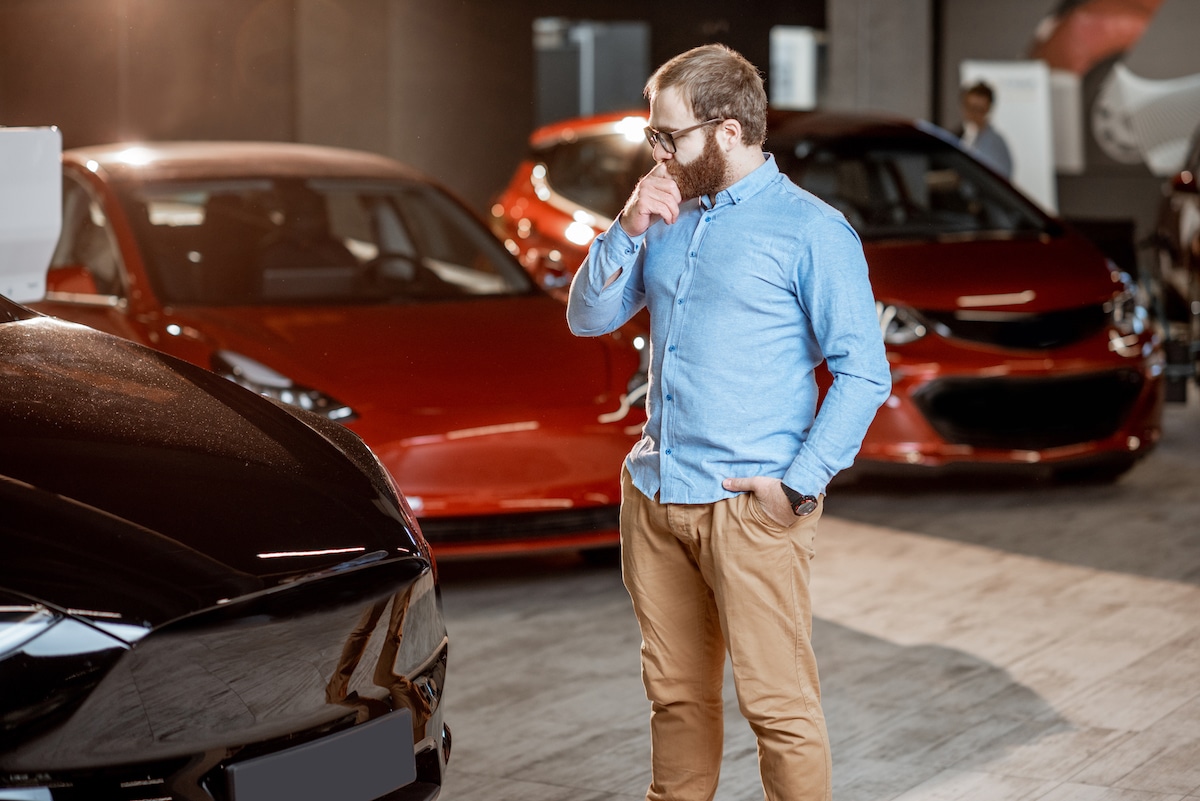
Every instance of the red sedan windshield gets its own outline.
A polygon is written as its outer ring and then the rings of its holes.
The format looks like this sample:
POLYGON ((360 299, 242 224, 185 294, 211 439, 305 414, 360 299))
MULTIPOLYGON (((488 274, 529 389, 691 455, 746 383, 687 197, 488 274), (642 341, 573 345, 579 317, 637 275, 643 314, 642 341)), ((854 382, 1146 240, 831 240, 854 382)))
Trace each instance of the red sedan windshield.
POLYGON ((382 302, 424 302, 483 296, 524 294, 532 289, 529 280, 505 250, 459 205, 439 191, 416 184, 345 179, 238 178, 213 181, 137 184, 121 192, 151 278, 164 303, 218 305, 277 305, 382 302))

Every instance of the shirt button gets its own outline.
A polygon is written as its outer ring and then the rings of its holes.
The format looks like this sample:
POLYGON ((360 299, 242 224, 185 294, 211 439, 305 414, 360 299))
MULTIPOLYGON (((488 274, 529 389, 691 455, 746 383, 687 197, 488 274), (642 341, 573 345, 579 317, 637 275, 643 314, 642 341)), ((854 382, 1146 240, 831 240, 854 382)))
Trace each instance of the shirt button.
POLYGON ((669 401, 673 401, 673 395, 671 394, 667 394, 666 396, 666 400, 669 401))
POLYGON ((671 448, 667 448, 664 453, 666 454, 664 455, 670 455, 672 454, 672 450, 671 448))
POLYGON ((684 304, 684 300, 682 299, 680 299, 677 301, 678 305, 682 305, 684 304))
POLYGON ((705 218, 705 222, 710 222, 711 220, 711 216, 706 216, 705 218))
POLYGON ((669 352, 675 352, 676 350, 676 346, 672 345, 668 347, 669 352))

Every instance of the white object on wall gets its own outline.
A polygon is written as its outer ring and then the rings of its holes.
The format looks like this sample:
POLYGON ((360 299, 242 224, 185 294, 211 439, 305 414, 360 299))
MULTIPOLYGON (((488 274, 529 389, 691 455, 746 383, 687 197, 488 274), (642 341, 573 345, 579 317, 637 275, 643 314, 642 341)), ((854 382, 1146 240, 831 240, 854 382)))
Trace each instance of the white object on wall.
POLYGON ((1050 72, 1046 64, 1040 61, 987 61, 965 60, 960 66, 960 85, 966 86, 981 80, 992 86, 995 96, 990 119, 991 125, 1006 139, 1014 165, 1012 183, 1033 200, 1052 212, 1057 211, 1057 199, 1053 145, 1054 139, 1051 120, 1051 87, 1050 72))
POLYGON ((794 26, 773 26, 770 31, 770 79, 769 94, 771 107, 783 109, 810 110, 818 105, 819 60, 818 55, 822 34, 813 28, 794 26))
POLYGON ((1086 170, 1086 157, 1084 117, 1081 80, 1078 75, 1070 71, 1053 69, 1050 74, 1054 164, 1058 174, 1080 175, 1086 170))
POLYGON ((0 128, 0 294, 21 303, 42 299, 45 293, 46 274, 61 228, 61 132, 56 128, 0 128))

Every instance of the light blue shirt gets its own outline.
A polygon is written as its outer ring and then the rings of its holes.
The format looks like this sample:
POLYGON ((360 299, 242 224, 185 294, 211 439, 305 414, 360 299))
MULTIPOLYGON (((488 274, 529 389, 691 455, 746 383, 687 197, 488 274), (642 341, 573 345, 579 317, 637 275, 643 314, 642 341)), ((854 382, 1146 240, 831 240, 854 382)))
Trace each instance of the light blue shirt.
POLYGON ((833 475, 851 464, 874 414, 890 393, 890 375, 860 239, 840 213, 780 174, 772 155, 762 166, 709 201, 688 200, 674 225, 658 221, 642 237, 630 238, 617 221, 593 243, 571 286, 567 316, 573 333, 590 337, 613 331, 646 305, 651 319, 647 425, 626 461, 635 485, 642 493, 663 503, 708 503, 737 495, 720 486, 725 477, 775 476, 803 494, 822 494, 833 475), (818 392, 814 370, 824 359, 835 379, 817 415, 818 392))

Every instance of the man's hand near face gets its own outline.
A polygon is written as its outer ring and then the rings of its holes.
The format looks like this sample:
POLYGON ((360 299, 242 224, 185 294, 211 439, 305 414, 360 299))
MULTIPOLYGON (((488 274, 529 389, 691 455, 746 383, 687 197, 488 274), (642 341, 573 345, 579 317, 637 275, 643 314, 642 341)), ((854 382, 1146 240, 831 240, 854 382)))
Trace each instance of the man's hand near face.
POLYGON ((620 225, 629 236, 638 236, 645 233, 659 218, 671 225, 675 222, 679 213, 679 206, 682 200, 679 189, 675 181, 668 173, 664 162, 660 162, 638 182, 619 218, 620 225))

